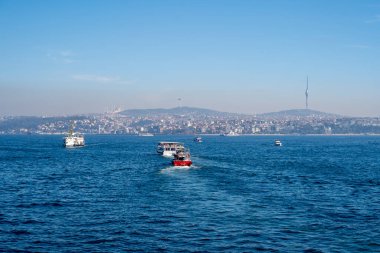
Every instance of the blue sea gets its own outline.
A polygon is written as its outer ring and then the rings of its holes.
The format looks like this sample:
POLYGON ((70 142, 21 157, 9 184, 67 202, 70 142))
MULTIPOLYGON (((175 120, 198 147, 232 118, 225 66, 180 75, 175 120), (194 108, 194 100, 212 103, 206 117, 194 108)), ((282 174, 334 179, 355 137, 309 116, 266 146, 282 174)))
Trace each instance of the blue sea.
POLYGON ((62 147, 62 136, 0 136, 0 251, 41 252, 158 252, 380 252, 380 136, 241 136, 235 137, 203 136, 204 143, 195 143, 192 136, 166 136, 144 137, 86 135, 86 147, 66 149, 62 147), (175 168, 170 165, 170 160, 155 153, 157 141, 182 141, 191 150, 193 166, 186 168, 175 168), (273 141, 279 137, 284 145, 276 148, 273 141))

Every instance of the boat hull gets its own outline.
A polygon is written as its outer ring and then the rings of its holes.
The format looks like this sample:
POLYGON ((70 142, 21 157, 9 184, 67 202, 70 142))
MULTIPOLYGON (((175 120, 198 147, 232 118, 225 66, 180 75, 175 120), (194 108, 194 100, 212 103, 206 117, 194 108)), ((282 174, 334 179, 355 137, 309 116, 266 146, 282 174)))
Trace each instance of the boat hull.
POLYGON ((161 151, 163 152, 158 152, 159 154, 165 157, 173 157, 174 155, 175 153, 176 155, 176 151, 161 151))
POLYGON ((190 166, 192 165, 192 161, 190 160, 173 160, 172 163, 173 166, 190 166))

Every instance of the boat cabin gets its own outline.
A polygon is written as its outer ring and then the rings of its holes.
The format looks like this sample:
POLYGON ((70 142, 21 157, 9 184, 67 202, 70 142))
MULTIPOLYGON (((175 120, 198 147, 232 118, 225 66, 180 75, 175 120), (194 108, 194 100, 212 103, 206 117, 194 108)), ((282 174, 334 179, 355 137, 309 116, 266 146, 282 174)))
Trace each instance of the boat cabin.
POLYGON ((170 157, 177 153, 177 151, 183 151, 184 149, 184 144, 180 142, 159 142, 157 146, 157 153, 164 156, 168 156, 170 157))

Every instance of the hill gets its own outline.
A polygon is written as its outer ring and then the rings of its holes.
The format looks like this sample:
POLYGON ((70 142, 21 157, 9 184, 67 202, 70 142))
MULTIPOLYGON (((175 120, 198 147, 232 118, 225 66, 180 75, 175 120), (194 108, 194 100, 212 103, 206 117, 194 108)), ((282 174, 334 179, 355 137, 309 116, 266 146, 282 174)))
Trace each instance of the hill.
POLYGON ((162 109, 164 108, 154 109, 131 109, 120 112, 120 114, 127 116, 137 117, 138 116, 142 117, 149 116, 158 116, 175 115, 198 116, 213 116, 228 117, 241 115, 242 114, 232 113, 222 112, 214 110, 201 108, 187 107, 174 107, 176 108, 162 109))
MULTIPOLYGON (((156 117, 172 115, 201 116, 216 117, 244 117, 249 115, 237 113, 231 113, 218 111, 209 109, 190 107, 174 107, 176 108, 162 109, 164 108, 152 109, 131 109, 120 112, 120 114, 127 116, 136 117, 143 117, 156 116, 156 117)), ((290 118, 338 118, 344 117, 339 115, 308 109, 293 109, 291 110, 287 110, 276 112, 265 113, 256 115, 257 118, 271 118, 275 119, 290 118)))
POLYGON ((291 110, 285 110, 283 111, 266 113, 257 115, 258 117, 269 118, 339 118, 343 117, 343 116, 335 114, 329 113, 308 109, 293 109, 291 110))

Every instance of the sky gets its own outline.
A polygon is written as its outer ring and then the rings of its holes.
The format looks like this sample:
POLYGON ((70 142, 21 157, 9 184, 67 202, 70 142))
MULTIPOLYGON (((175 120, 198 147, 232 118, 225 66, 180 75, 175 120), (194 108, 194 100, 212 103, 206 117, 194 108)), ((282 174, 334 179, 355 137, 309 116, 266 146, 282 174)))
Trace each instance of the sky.
POLYGON ((253 114, 284 110, 305 108, 306 77, 309 77, 309 109, 351 116, 380 116, 380 1, 374 0, 227 0, 193 0, 189 1, 153 0, 105 0, 58 1, 0 0, 0 116, 23 115, 47 116, 105 112, 118 106, 123 109, 146 108, 170 108, 178 106, 187 106, 213 109, 221 111, 253 114))

